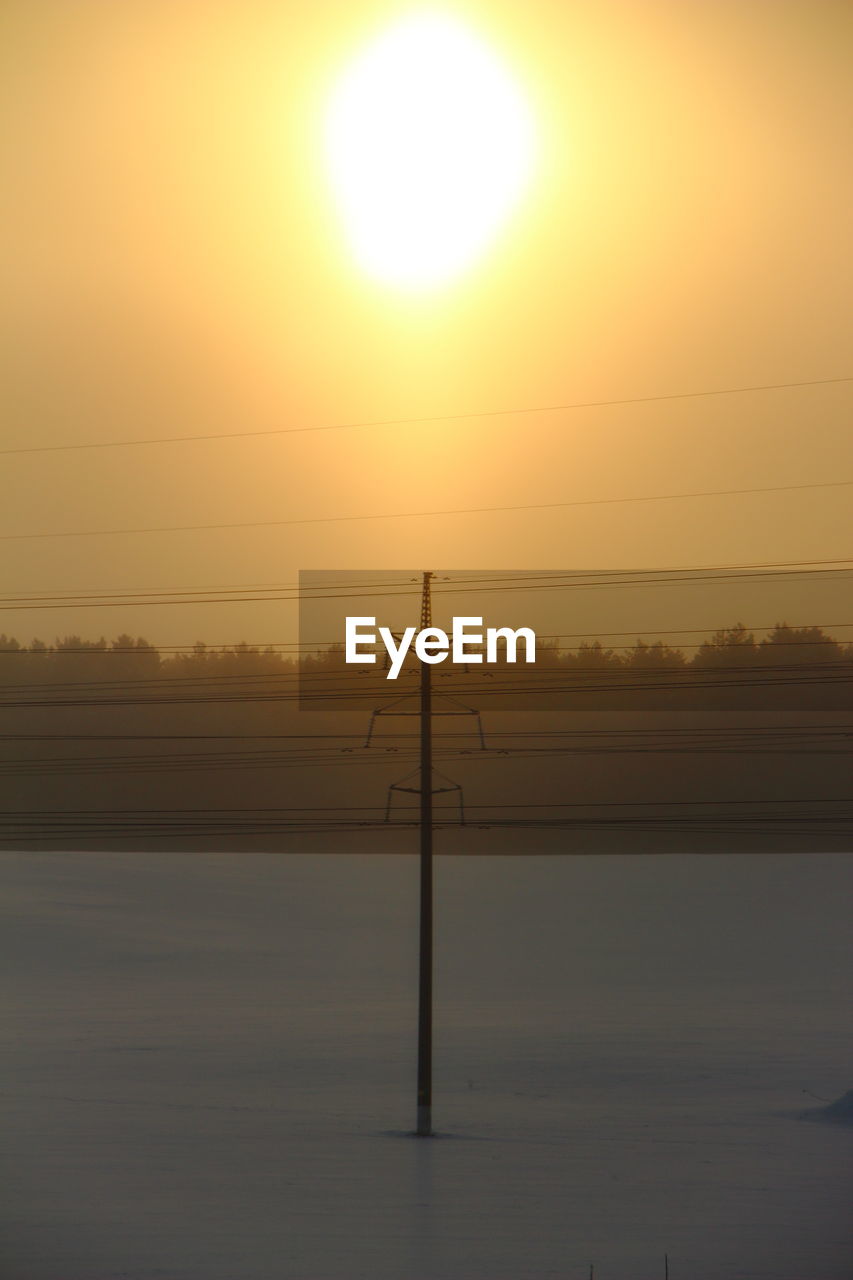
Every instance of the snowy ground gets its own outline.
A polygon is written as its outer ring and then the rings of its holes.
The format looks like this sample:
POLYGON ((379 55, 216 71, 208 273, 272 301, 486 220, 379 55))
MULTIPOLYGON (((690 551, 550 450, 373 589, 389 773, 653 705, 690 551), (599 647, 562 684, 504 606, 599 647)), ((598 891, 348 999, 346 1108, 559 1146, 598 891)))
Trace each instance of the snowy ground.
POLYGON ((671 1280, 848 1280, 853 1272, 853 1129, 799 1120, 802 1111, 851 1088, 853 968, 848 920, 853 860, 842 856, 440 858, 437 867, 436 1140, 413 1139, 416 859, 398 856, 1 854, 7 1003, 3 1057, 4 1280, 540 1280, 545 1277, 608 1280, 655 1280, 669 1252, 671 1280))

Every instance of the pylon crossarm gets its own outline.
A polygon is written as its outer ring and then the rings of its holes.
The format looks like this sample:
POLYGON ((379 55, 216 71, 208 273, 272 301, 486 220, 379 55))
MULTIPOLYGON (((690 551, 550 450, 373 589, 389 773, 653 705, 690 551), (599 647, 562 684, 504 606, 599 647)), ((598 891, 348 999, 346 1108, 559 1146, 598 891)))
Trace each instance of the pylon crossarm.
MULTIPOLYGON (((416 767, 397 781, 389 785, 388 791, 394 790, 414 794, 421 794, 422 789, 420 782, 416 785, 406 785, 412 779, 416 777, 420 778, 420 768, 416 767)), ((432 779, 438 779, 446 785, 440 786, 431 786, 430 790, 431 794, 438 794, 452 791, 461 790, 461 786, 449 777, 434 769, 431 774, 432 779)))
MULTIPOLYGON (((449 702, 458 707, 466 714, 475 715, 479 715, 477 709, 470 707, 451 695, 443 694, 436 694, 436 700, 439 699, 444 702, 449 702)), ((433 714, 449 714, 451 713, 434 712, 433 714)))
POLYGON ((370 746, 375 722, 378 712, 374 711, 371 716, 365 741, 363 746, 367 749, 370 746))
POLYGON ((389 714, 394 715, 415 715, 420 714, 416 711, 410 712, 397 712, 392 709, 399 703, 414 695, 407 694, 403 694, 384 707, 376 709, 372 712, 367 734, 364 745, 365 749, 370 746, 375 727, 376 719, 381 716, 389 714))
POLYGON ((461 785, 446 779, 449 785, 442 787, 433 787, 433 794, 456 792, 458 795, 459 825, 465 825, 464 804, 464 793, 461 785))
POLYGON ((460 784, 451 779, 437 770, 433 770, 432 777, 439 779, 447 785, 440 787, 432 787, 433 793, 454 790, 461 790, 460 784))
POLYGON ((407 790, 419 793, 421 787, 408 787, 404 785, 411 779, 419 775, 420 769, 417 767, 395 782, 389 785, 389 790, 407 790))
POLYGON ((448 701, 461 708, 460 712, 438 712, 433 714, 446 715, 461 714, 477 716, 477 726, 481 749, 486 750, 486 744, 482 721, 481 713, 475 708, 471 708, 450 695, 438 695, 444 701, 448 701))
MULTIPOLYGON (((458 794, 458 816, 457 825, 466 826, 463 791, 462 786, 454 785, 451 786, 433 789, 432 795, 455 792, 458 794)), ((393 795, 394 791, 410 794, 420 794, 418 788, 401 787, 397 785, 393 785, 388 788, 388 792, 385 813, 384 822, 390 824, 393 811, 393 795)), ((439 819, 439 825, 453 827, 454 823, 439 819)), ((411 825, 410 819, 403 825, 411 825)))
MULTIPOLYGON (((402 786, 398 784, 391 784, 388 789, 390 791, 396 791, 420 795, 421 791, 421 787, 412 787, 402 786)), ((452 784, 444 787, 434 787, 430 790, 432 795, 442 794, 454 791, 461 791, 461 787, 457 784, 452 784)))

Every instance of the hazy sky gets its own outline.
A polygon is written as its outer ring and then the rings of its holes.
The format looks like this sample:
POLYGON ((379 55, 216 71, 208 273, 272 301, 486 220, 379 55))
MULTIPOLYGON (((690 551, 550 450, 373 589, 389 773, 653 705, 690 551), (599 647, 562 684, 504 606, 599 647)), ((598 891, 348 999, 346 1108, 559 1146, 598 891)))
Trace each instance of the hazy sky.
MULTIPOLYGON (((4 0, 0 13, 2 448, 254 431, 606 400, 851 375, 851 5, 845 0, 513 0, 451 0, 435 7, 461 18, 496 51, 529 97, 541 137, 539 169, 524 202, 488 255, 454 284, 425 298, 401 295, 361 274, 342 235, 323 167, 323 112, 339 75, 362 46, 411 5, 357 0, 232 0, 4 0)), ((853 479, 850 383, 831 386, 417 425, 136 447, 5 455, 0 473, 0 534, 42 534, 585 500, 853 479)), ((0 541, 0 595, 293 583, 300 568, 609 568, 825 559, 850 555, 850 487, 673 501, 414 519, 0 541)), ((132 633, 163 643, 287 640, 294 634, 292 606, 265 604, 3 612, 0 629, 20 638, 132 633)))

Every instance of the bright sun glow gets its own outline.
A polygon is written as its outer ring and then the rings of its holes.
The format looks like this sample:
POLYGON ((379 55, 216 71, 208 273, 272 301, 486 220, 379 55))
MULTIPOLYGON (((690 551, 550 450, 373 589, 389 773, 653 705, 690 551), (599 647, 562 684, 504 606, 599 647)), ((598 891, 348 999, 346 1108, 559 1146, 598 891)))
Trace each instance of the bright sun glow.
POLYGON ((447 282, 487 248, 517 205, 533 165, 534 143, 533 119, 520 91, 495 55, 465 27, 441 13, 421 12, 402 19, 368 47, 344 75, 330 103, 326 137, 329 174, 355 254, 367 272, 389 284, 414 291, 433 289, 447 282))

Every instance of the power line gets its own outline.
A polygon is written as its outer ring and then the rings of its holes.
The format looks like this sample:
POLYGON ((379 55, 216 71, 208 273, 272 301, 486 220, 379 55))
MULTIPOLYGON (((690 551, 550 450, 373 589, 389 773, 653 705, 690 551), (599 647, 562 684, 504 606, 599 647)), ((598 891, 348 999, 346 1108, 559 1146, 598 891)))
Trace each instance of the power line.
MULTIPOLYGON (((1 838, 6 842, 95 838, 247 836, 253 835, 397 831, 417 826, 417 819, 399 818, 389 823, 378 817, 357 817, 358 809, 341 809, 342 817, 315 816, 316 810, 271 810, 121 811, 70 811, 9 813, 5 815, 1 838)), ((611 812, 585 813, 555 817, 547 815, 507 817, 493 811, 498 805, 476 815, 469 823, 435 814, 435 827, 445 829, 464 827, 520 829, 596 829, 666 831, 742 832, 798 830, 804 834, 820 829, 824 835, 850 836, 850 816, 848 812, 824 813, 823 807, 835 801, 808 799, 796 803, 820 808, 798 813, 775 807, 780 801, 757 801, 764 811, 738 811, 748 801, 716 801, 717 812, 674 812, 666 801, 655 805, 662 813, 615 813, 613 805, 589 806, 611 812)), ((685 804, 702 805, 706 802, 698 801, 685 804)), ((554 808, 547 804, 537 808, 554 808)))
POLYGON ((444 422, 515 416, 525 414, 542 414, 673 401, 841 384, 853 381, 853 374, 839 377, 664 394, 649 396, 474 411, 459 411, 447 414, 391 419, 379 419, 323 425, 154 438, 18 447, 1 449, 0 456, 112 448, 137 447, 178 443, 191 443, 230 439, 242 440, 252 438, 409 425, 413 426, 444 422))
MULTIPOLYGON (((211 691, 237 689, 242 685, 253 691, 267 681, 274 690, 296 683, 309 686, 318 682, 345 679, 344 686, 320 685, 320 695, 324 697, 343 690, 352 691, 356 678, 369 686, 362 690, 362 696, 375 696, 377 676, 374 672, 347 672, 339 667, 328 670, 294 670, 196 675, 153 675, 116 679, 79 679, 27 681, 11 681, 0 685, 0 695, 7 692, 21 694, 45 691, 76 693, 93 689, 123 693, 152 691, 156 693, 187 689, 211 691)), ((658 662, 648 668, 620 659, 612 666, 581 670, 588 676, 617 679, 635 678, 638 673, 654 677, 663 673, 684 675, 685 679, 712 671, 728 675, 758 672, 763 676, 802 671, 826 673, 851 669, 850 659, 844 655, 837 659, 827 656, 804 662, 778 661, 776 651, 792 647, 840 648, 837 642, 829 638, 823 641, 797 641, 755 645, 755 661, 735 663, 728 659, 747 646, 725 646, 720 650, 728 656, 723 664, 658 662)), ((502 671, 503 676, 529 680, 553 679, 576 674, 571 665, 562 663, 519 672, 502 671)), ((488 673, 490 683, 482 685, 484 694, 497 687, 493 683, 497 673, 488 673)), ((447 674, 462 678, 457 667, 452 667, 447 674)), ((93 650, 96 655, 109 651, 93 650)))
MULTIPOLYGON (((853 741, 850 727, 782 727, 769 729, 647 730, 554 731, 529 736, 556 739, 543 746, 519 745, 478 749, 443 744, 436 752, 436 760, 463 760, 478 764, 501 764, 528 759, 562 759, 570 756, 659 754, 724 755, 850 755, 853 741)), ((214 749, 202 752, 163 751, 116 755, 30 756, 0 759, 0 775, 19 777, 61 775, 136 774, 304 768, 374 767, 389 753, 399 762, 416 759, 415 746, 362 749, 305 744, 292 747, 214 749)), ((489 735, 510 741, 525 736, 517 733, 489 735)), ((466 736, 453 732, 440 737, 458 738, 466 736)))
MULTIPOLYGON (((260 816, 302 813, 316 814, 366 812, 380 815, 385 808, 379 805, 343 804, 339 805, 307 806, 187 807, 144 809, 129 808, 121 809, 6 810, 2 816, 3 820, 27 819, 38 822, 58 818, 70 819, 101 818, 183 818, 256 815, 260 816)), ((849 796, 760 798, 664 800, 497 802, 465 806, 472 811, 510 810, 515 811, 581 809, 626 809, 720 807, 733 804, 750 808, 761 806, 853 805, 853 799, 849 796)), ((413 803, 400 808, 417 808, 417 803, 413 803)))
MULTIPOLYGON (((602 587, 655 585, 696 581, 715 583, 752 577, 773 577, 846 573, 853 567, 853 558, 846 556, 840 558, 637 570, 553 571, 542 573, 449 578, 437 583, 435 595, 493 593, 571 589, 583 590, 602 587)), ((0 598, 0 610, 12 611, 71 608, 146 607, 151 606, 220 603, 300 602, 410 596, 418 594, 410 580, 395 582, 338 584, 347 590, 334 589, 335 584, 306 586, 288 583, 261 588, 245 587, 219 588, 221 595, 210 595, 208 591, 198 589, 95 592, 58 595, 46 592, 16 593, 0 598), (260 589, 273 594, 249 594, 260 589)))
MULTIPOLYGON (((489 738, 495 740, 549 740, 571 738, 590 738, 616 735, 635 738, 647 734, 679 740, 696 735, 720 736, 771 735, 783 733, 814 735, 826 734, 853 737, 853 723, 825 725, 776 724, 732 727, 712 725, 696 728, 630 728, 604 729, 490 730, 489 738)), ((333 732, 291 733, 136 733, 22 733, 0 734, 0 742, 135 741, 297 741, 310 742, 325 740, 357 742, 364 747, 364 731, 357 733, 333 732)), ((417 731, 396 731, 388 734, 374 733, 374 737, 381 737, 395 740, 420 739, 417 731)), ((441 733, 442 738, 471 738, 475 736, 473 731, 446 730, 441 733)), ((354 748, 341 748, 353 752, 354 748)))
MULTIPOLYGON (((179 657, 195 657, 196 645, 166 646, 158 644, 142 650, 135 646, 83 647, 49 646, 44 650, 33 650, 27 647, 0 649, 0 657, 30 657, 35 661, 48 661, 68 655, 95 657, 99 662, 102 657, 133 654, 170 654, 179 657)), ((558 633, 537 633, 538 640, 560 640, 564 638, 586 638, 596 640, 612 637, 633 636, 635 641, 645 636, 664 636, 706 634, 710 628, 670 629, 645 628, 622 632, 558 633)), ((255 656, 264 657, 270 655, 291 661, 300 655, 284 651, 303 650, 314 655, 320 648, 340 645, 340 640, 327 640, 301 644, 297 642, 246 642, 248 651, 255 656)), ((200 656, 203 660, 215 662, 234 657, 236 645, 228 644, 210 644, 205 646, 200 656)), ((773 641, 774 648, 813 647, 818 643, 835 644, 844 643, 827 636, 826 641, 773 641)), ((853 622, 811 623, 797 629, 853 628, 853 622)), ((557 645, 553 650, 559 653, 581 653, 591 648, 583 644, 579 646, 557 645)), ((748 631, 771 631, 778 623, 769 624, 745 624, 748 631)), ((679 644, 682 650, 702 648, 708 641, 679 644)), ((606 645, 609 649, 632 651, 635 644, 606 645)))
POLYGON ((59 538, 115 536, 262 528, 403 519, 443 517, 461 515, 508 513, 649 502, 684 500, 702 498, 825 489, 852 486, 853 479, 832 481, 718 490, 550 502, 418 511, 306 517, 279 520, 227 522, 180 526, 167 526, 29 533, 0 534, 0 541, 59 538))
MULTIPOLYGON (((361 581, 350 579, 341 582, 305 583, 300 581, 240 584, 219 584, 202 587, 174 588, 98 588, 50 590, 13 591, 0 598, 0 603, 51 600, 62 602, 86 600, 109 600, 118 598, 183 597, 203 596, 214 592, 241 597, 253 592, 291 592, 294 598, 314 598, 312 594, 319 590, 340 592, 340 598, 346 598, 353 593, 376 588, 406 588, 401 594, 412 593, 410 583, 416 580, 410 578, 388 579, 378 581, 361 581)), ((849 556, 837 559, 777 562, 779 566, 841 564, 850 562, 853 558, 849 556)), ((775 567, 776 562, 742 566, 748 568, 775 567)), ((566 576, 564 571, 549 571, 549 577, 566 576)), ((483 577, 470 580, 474 582, 483 582, 491 580, 483 577)), ((740 566, 722 566, 727 568, 740 566)))
MULTIPOLYGON (((360 581, 353 576, 356 571, 351 571, 347 578, 339 582, 308 583, 303 581, 210 584, 185 588, 155 588, 148 586, 138 588, 94 587, 10 591, 0 601, 107 599, 119 597, 181 596, 202 595, 215 592, 227 594, 245 594, 256 591, 296 592, 308 598, 315 598, 311 593, 339 589, 348 593, 378 587, 405 587, 408 593, 417 593, 417 578, 410 575, 396 579, 385 576, 380 581, 360 581)), ((526 570, 508 571, 483 571, 475 576, 462 576, 458 573, 436 575, 435 591, 444 591, 446 581, 455 584, 493 584, 587 577, 593 572, 608 575, 623 573, 673 573, 677 572, 714 573, 724 570, 779 569, 793 569, 811 566, 850 565, 853 557, 848 555, 842 557, 795 560, 696 565, 659 565, 649 569, 549 570, 529 574, 526 570)))
MULTIPOLYGON (((853 678, 851 663, 827 663, 819 667, 776 665, 767 668, 743 667, 619 669, 594 671, 585 679, 558 670, 542 673, 544 677, 563 682, 567 677, 574 682, 547 684, 542 680, 524 683, 530 673, 504 684, 482 682, 453 688, 453 697, 492 699, 575 695, 640 693, 653 694, 671 692, 685 695, 706 690, 773 690, 849 684, 853 678), (801 670, 805 675, 790 674, 801 670)), ((97 707, 235 705, 314 702, 320 705, 352 703, 362 706, 375 694, 375 689, 356 688, 349 684, 325 688, 251 692, 235 690, 220 693, 167 691, 156 689, 153 693, 132 688, 99 696, 90 694, 39 697, 5 696, 0 702, 4 709, 97 707)))

